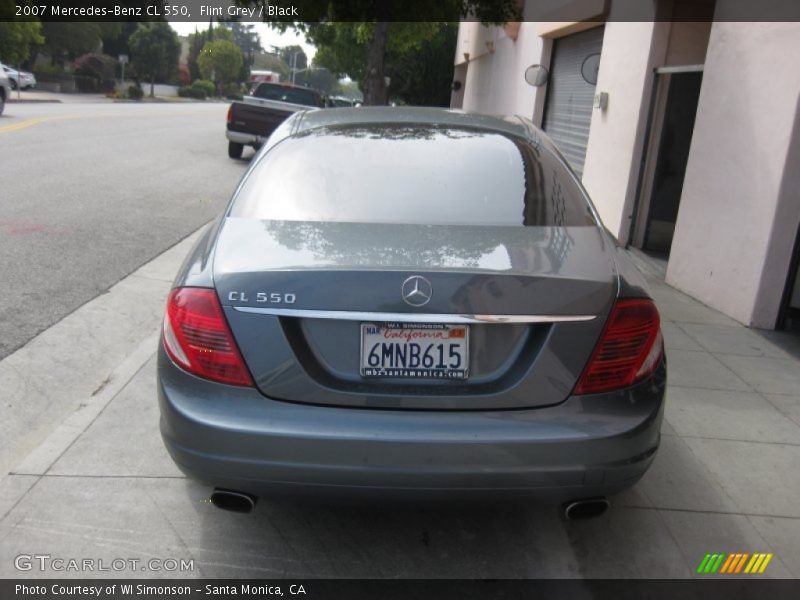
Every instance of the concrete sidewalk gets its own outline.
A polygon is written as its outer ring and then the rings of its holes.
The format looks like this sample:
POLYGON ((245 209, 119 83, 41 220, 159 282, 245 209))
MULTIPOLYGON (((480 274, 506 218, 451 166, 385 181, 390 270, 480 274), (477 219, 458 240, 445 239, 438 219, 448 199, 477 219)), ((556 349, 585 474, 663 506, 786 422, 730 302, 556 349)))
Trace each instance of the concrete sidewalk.
POLYGON ((797 337, 748 329, 665 285, 651 265, 640 261, 662 313, 669 364, 669 392, 661 448, 652 469, 635 488, 612 499, 613 508, 598 520, 564 523, 551 506, 412 509, 313 507, 261 500, 254 515, 239 515, 218 511, 207 502, 209 490, 185 479, 168 458, 159 436, 153 357, 166 293, 193 235, 0 362, 0 445, 4 477, 0 483, 0 577, 112 576, 139 577, 468 577, 472 578, 563 577, 690 578, 707 552, 773 552, 774 557, 763 577, 800 577, 800 345, 797 337), (13 564, 20 554, 45 554, 62 559, 138 559, 138 566, 104 572, 18 571, 13 564), (153 559, 193 560, 193 571, 142 571, 143 562, 153 559))
POLYGON ((31 90, 13 90, 8 100, 11 103, 107 103, 113 101, 102 94, 78 93, 67 93, 53 92, 35 89, 31 90))

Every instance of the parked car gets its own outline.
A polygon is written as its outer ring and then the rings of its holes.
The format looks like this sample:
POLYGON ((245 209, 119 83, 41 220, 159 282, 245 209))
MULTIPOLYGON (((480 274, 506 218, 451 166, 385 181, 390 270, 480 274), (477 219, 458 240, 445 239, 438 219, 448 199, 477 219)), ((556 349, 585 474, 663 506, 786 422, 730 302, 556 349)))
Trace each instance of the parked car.
POLYGON ((332 96, 327 99, 327 103, 328 107, 336 108, 360 106, 360 103, 352 99, 340 96, 332 96))
POLYGON ((604 228, 582 185, 548 137, 522 117, 503 119, 442 109, 366 108, 298 112, 275 131, 249 166, 227 208, 192 249, 170 292, 158 355, 158 390, 163 441, 182 471, 214 487, 211 500, 222 508, 249 512, 259 494, 289 493, 451 496, 540 496, 567 502, 566 517, 589 516, 606 510, 606 496, 633 485, 651 464, 659 444, 667 371, 658 313, 636 269, 604 228))
POLYGON ((287 118, 296 112, 313 107, 322 109, 326 104, 321 94, 313 89, 281 83, 260 83, 253 90, 251 95, 243 97, 242 102, 234 102, 230 105, 227 116, 226 136, 229 142, 228 155, 232 158, 241 158, 245 145, 259 148, 275 129, 287 118))
POLYGON ((25 90, 34 88, 37 83, 35 77, 32 73, 24 71, 19 71, 8 66, 4 65, 0 65, 8 78, 12 89, 20 89, 25 90))
POLYGON ((0 69, 0 116, 3 113, 6 101, 10 98, 11 88, 10 83, 3 69, 0 69))

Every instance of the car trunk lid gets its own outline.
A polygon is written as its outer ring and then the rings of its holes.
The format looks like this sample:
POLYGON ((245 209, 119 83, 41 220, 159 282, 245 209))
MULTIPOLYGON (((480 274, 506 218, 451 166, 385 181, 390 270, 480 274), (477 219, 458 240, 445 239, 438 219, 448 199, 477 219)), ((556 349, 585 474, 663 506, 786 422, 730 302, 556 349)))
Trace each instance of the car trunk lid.
POLYGON ((387 408, 474 409, 548 405, 563 401, 572 389, 595 344, 617 292, 616 270, 607 239, 597 227, 528 227, 372 224, 227 218, 219 237, 214 260, 214 282, 235 337, 260 390, 270 397, 301 402, 387 408), (360 371, 362 323, 386 322, 469 322, 469 377, 461 381, 364 378, 360 371), (412 306, 403 299, 403 283, 413 276, 423 276, 431 285, 430 300, 422 306, 412 306))

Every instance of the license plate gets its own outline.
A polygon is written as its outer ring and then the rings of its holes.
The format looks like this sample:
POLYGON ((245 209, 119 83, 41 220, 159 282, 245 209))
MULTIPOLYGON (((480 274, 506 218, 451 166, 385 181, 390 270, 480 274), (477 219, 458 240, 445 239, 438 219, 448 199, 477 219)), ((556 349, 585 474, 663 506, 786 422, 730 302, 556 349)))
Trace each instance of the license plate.
POLYGON ((437 378, 463 380, 468 377, 469 354, 469 328, 465 325, 431 324, 419 323, 361 323, 361 361, 360 372, 363 377, 406 378, 437 378))

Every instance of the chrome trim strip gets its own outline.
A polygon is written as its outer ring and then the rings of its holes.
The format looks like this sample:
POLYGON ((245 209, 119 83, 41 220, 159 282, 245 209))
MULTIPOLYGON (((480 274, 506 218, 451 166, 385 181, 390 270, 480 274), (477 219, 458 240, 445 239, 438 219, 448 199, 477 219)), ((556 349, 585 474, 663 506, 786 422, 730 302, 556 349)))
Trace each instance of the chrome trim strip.
POLYGON ((233 306, 234 310, 247 313, 266 314, 275 316, 362 321, 420 323, 441 323, 464 324, 491 323, 495 324, 510 323, 544 323, 589 321, 595 319, 595 315, 482 315, 458 314, 415 313, 370 312, 358 311, 328 311, 324 310, 259 307, 233 306))
POLYGON ((667 66, 655 68, 655 74, 668 74, 685 73, 704 72, 704 64, 696 64, 694 65, 689 65, 667 66))

